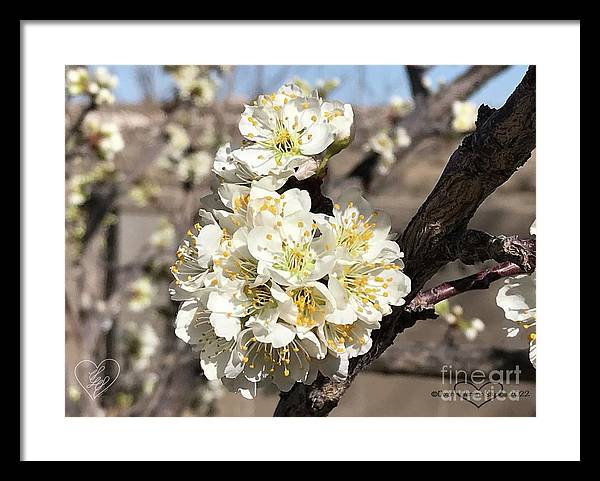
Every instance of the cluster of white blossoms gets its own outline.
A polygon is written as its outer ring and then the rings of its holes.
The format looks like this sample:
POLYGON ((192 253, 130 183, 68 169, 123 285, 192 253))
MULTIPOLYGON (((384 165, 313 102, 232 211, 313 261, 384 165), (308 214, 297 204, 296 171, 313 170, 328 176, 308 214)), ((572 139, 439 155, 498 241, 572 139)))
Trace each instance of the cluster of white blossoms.
POLYGON ((166 218, 161 218, 158 228, 154 231, 150 237, 150 244, 155 247, 161 249, 166 249, 170 247, 174 244, 176 235, 175 226, 166 218))
POLYGON ((353 113, 350 105, 323 101, 317 96, 305 97, 298 88, 286 85, 274 94, 260 96, 254 105, 246 106, 238 128, 246 140, 240 149, 233 150, 227 145, 219 150, 213 167, 219 181, 214 194, 204 197, 199 222, 191 229, 177 251, 177 259, 171 270, 175 280, 171 286, 171 298, 181 302, 176 322, 176 334, 198 352, 205 375, 210 380, 220 379, 227 388, 250 398, 255 396, 257 385, 272 381, 281 391, 288 391, 296 383, 311 384, 319 372, 334 379, 345 378, 349 359, 367 352, 371 345, 371 333, 394 306, 402 305, 410 289, 410 280, 402 271, 402 252, 393 240, 389 215, 373 209, 357 190, 349 191, 334 205, 332 215, 311 212, 312 202, 308 192, 297 188, 281 189, 291 175, 304 179, 318 172, 330 156, 349 144, 353 113))
POLYGON ((455 101, 453 104, 453 113, 452 126, 453 130, 459 133, 466 133, 475 130, 478 109, 476 105, 468 101, 455 101))
POLYGON ((183 182, 189 181, 194 182, 199 182, 207 177, 212 172, 213 158, 208 152, 200 150, 199 151, 195 151, 181 158, 176 167, 176 174, 179 180, 183 182))
POLYGON ((177 66, 169 66, 167 69, 171 74, 176 84, 180 98, 184 100, 189 100, 199 107, 203 107, 209 105, 214 99, 216 95, 216 82, 214 78, 210 76, 206 67, 195 65, 181 65, 177 66))
POLYGON ((395 153, 397 149, 407 149, 411 144, 412 140, 405 127, 397 127, 391 136, 385 131, 381 131, 369 138, 364 147, 364 151, 372 151, 378 154, 377 170, 380 174, 384 175, 389 172, 391 168, 395 163, 397 159, 395 153))
POLYGON ((115 100, 113 92, 118 83, 118 78, 110 73, 105 67, 99 67, 95 70, 94 75, 91 75, 87 68, 83 67, 74 68, 68 69, 66 75, 66 88, 68 93, 73 96, 88 95, 96 105, 113 104, 115 100))
POLYGON ((68 193, 67 198, 69 206, 79 206, 88 201, 91 191, 93 185, 99 183, 106 181, 114 177, 116 170, 114 163, 111 161, 99 162, 89 171, 72 175, 68 180, 68 193))
POLYGON ((477 318, 467 319, 464 315, 464 310, 462 306, 457 304, 451 306, 448 300, 444 300, 435 305, 435 313, 445 320, 450 327, 459 331, 465 336, 467 340, 472 341, 476 339, 479 334, 485 330, 485 324, 481 319, 477 318))
POLYGON ((156 353, 160 344, 160 339, 152 326, 146 322, 141 324, 131 321, 126 323, 123 335, 127 352, 133 368, 136 370, 144 370, 148 368, 153 357, 156 353))
POLYGON ((257 180, 260 186, 274 190, 281 188, 288 178, 295 176, 299 181, 321 172, 329 158, 343 149, 350 143, 353 135, 353 111, 351 106, 337 101, 324 101, 316 93, 307 97, 297 85, 285 85, 275 93, 267 95, 260 95, 254 103, 246 106, 239 124, 239 129, 244 139, 242 147, 232 151, 228 145, 222 147, 217 154, 214 166, 215 173, 226 184, 249 185, 257 180))
POLYGON ((390 99, 389 104, 394 115, 400 118, 403 118, 412 113, 415 107, 413 101, 399 96, 392 96, 390 99))
MULTIPOLYGON (((536 367, 536 324, 537 320, 536 311, 536 272, 529 275, 525 274, 506 279, 499 291, 496 298, 497 305, 503 309, 506 318, 516 324, 506 329, 507 337, 513 338, 517 336, 522 332, 526 332, 529 345, 529 358, 533 366, 536 367)), ((530 229, 531 235, 536 235, 536 224, 535 220, 530 229)))
POLYGON ((165 170, 174 172, 178 179, 182 182, 201 183, 212 171, 214 159, 206 150, 214 142, 215 138, 210 124, 203 129, 202 135, 198 137, 197 142, 193 144, 184 127, 175 123, 170 123, 165 128, 165 134, 167 142, 163 151, 157 162, 160 167, 165 170))
POLYGON ((129 294, 128 305, 129 309, 134 312, 141 312, 151 306, 153 298, 156 295, 157 289, 152 280, 149 276, 142 276, 130 283, 128 287, 129 294))
POLYGON ((82 132, 91 148, 95 150, 99 157, 105 160, 112 160, 118 152, 124 149, 125 146, 124 141, 117 124, 110 122, 102 122, 94 117, 87 116, 82 126, 82 132))
POLYGON ((162 190, 160 184, 150 179, 142 179, 142 180, 135 182, 130 188, 127 193, 129 198, 137 207, 142 208, 146 207, 153 202, 157 200, 162 190))

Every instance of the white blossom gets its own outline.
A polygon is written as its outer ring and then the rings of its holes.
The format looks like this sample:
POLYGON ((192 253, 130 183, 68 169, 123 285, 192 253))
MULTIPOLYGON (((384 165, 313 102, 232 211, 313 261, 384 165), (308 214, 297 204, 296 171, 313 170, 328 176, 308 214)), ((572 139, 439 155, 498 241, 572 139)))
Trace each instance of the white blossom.
POLYGON ((209 175, 213 167, 213 158, 206 151, 196 151, 185 156, 178 162, 176 170, 178 178, 182 181, 186 181, 199 182, 207 176, 209 175))
POLYGON ((463 331, 465 335, 468 340, 473 341, 479 334, 485 330, 485 324, 481 319, 477 318, 473 318, 467 326, 463 331))
POLYGON ((116 101, 113 92, 118 83, 118 77, 110 73, 106 67, 98 67, 95 71, 93 79, 93 83, 89 93, 91 94, 96 105, 112 104, 116 101))
POLYGON ((237 355, 238 339, 227 339, 217 336, 210 321, 210 311, 206 311, 205 296, 200 297, 188 300, 182 303, 177 314, 175 333, 181 339, 192 346, 193 350, 199 353, 201 366, 207 379, 216 380, 224 377, 233 378, 237 377, 243 368, 243 364, 237 355))
POLYGON ((202 402, 206 405, 210 405, 223 396, 224 394, 223 384, 217 380, 212 380, 203 385, 200 391, 200 398, 202 402))
POLYGON ((298 334, 287 346, 276 348, 269 344, 259 342, 255 336, 252 330, 244 330, 239 337, 240 342, 238 355, 244 367, 243 378, 243 383, 248 381, 258 383, 270 379, 281 391, 289 391, 296 382, 312 383, 317 374, 313 369, 311 377, 311 359, 323 357, 324 350, 322 344, 315 334, 310 331, 303 334, 298 334))
POLYGON ((175 240, 175 229, 174 225, 165 218, 162 218, 160 222, 159 226, 157 230, 153 232, 150 238, 150 244, 155 247, 163 249, 168 248, 174 244, 175 240))
POLYGON ((403 149, 409 147, 412 141, 410 136, 407 131, 404 127, 398 127, 395 131, 395 141, 396 147, 403 149))
POLYGON ((129 189, 128 194, 129 198, 139 207, 145 207, 160 194, 161 190, 160 185, 154 182, 145 180, 141 182, 136 183, 129 189))
POLYGON ((66 77, 66 88, 69 94, 74 96, 86 94, 90 80, 89 75, 87 68, 81 67, 78 68, 72 68, 67 70, 66 77))
POLYGON ((281 89, 279 93, 266 96, 260 96, 256 105, 246 105, 239 126, 242 136, 253 143, 234 152, 234 156, 260 174, 265 175, 277 173, 297 167, 312 156, 323 153, 334 141, 334 127, 326 122, 321 110, 319 98, 301 97, 293 88, 289 94, 281 89))
POLYGON ((274 191, 282 187, 290 176, 293 175, 293 170, 283 171, 276 174, 263 175, 256 172, 247 164, 238 160, 233 154, 229 142, 219 148, 216 154, 213 166, 213 171, 221 181, 230 184, 243 185, 248 186, 253 183, 257 183, 266 188, 274 191))
POLYGON ((115 97, 113 93, 108 89, 102 88, 97 93, 94 98, 96 105, 109 105, 115 103, 115 97))
POLYGON ((94 75, 94 80, 100 88, 104 88, 110 90, 115 89, 118 84, 118 77, 110 73, 106 67, 101 66, 96 68, 94 75))
POLYGON ((73 402, 78 402, 81 398, 81 392, 79 388, 77 386, 73 385, 69 385, 67 389, 67 394, 69 399, 73 402))
POLYGON ((86 175, 80 174, 75 174, 70 178, 68 182, 69 186, 68 201, 70 205, 79 206, 86 202, 88 198, 88 193, 87 195, 86 189, 89 183, 86 175))
POLYGON ((391 96, 389 103, 393 111, 397 116, 401 118, 405 117, 409 114, 414 110, 414 105, 412 101, 408 99, 405 99, 399 96, 391 96))
POLYGON ((506 279, 499 291, 496 298, 497 305, 503 309, 506 318, 514 323, 514 325, 505 329, 507 333, 507 337, 517 337, 521 332, 525 332, 529 342, 529 346, 530 359, 534 367, 536 366, 536 323, 537 323, 535 298, 536 292, 536 275, 534 273, 530 275, 521 275, 506 279))
POLYGON ((219 253, 222 241, 225 237, 225 232, 215 223, 203 226, 198 223, 194 226, 194 230, 188 230, 186 239, 180 245, 177 251, 177 260, 171 268, 171 272, 175 279, 175 285, 173 289, 178 293, 171 296, 176 300, 187 300, 186 294, 194 293, 205 287, 205 283, 209 274, 208 269, 213 266, 213 257, 219 253))
POLYGON ((316 94, 307 95, 296 85, 285 85, 275 93, 259 96, 255 104, 246 106, 239 124, 239 129, 246 142, 241 148, 231 151, 230 170, 234 166, 242 171, 242 177, 248 171, 261 177, 271 176, 286 179, 293 175, 301 179, 317 174, 326 164, 329 158, 339 152, 349 144, 353 135, 353 111, 351 106, 337 101, 324 101, 316 94))
POLYGON ((324 232, 329 232, 335 243, 336 262, 329 275, 328 286, 336 301, 336 311, 328 320, 333 323, 346 324, 351 323, 358 319, 377 328, 383 316, 391 312, 391 306, 398 306, 404 303, 404 298, 411 290, 410 280, 401 270, 403 264, 401 260, 402 254, 397 243, 393 242, 395 235, 390 233, 391 225, 389 216, 383 212, 373 209, 357 190, 350 190, 339 198, 333 209, 334 216, 322 216, 320 225, 324 232))
POLYGON ((461 101, 455 101, 453 104, 453 113, 452 128, 459 133, 466 133, 474 130, 477 118, 477 114, 478 110, 476 105, 468 101, 463 102, 461 101))
POLYGON ((82 127, 82 131, 89 144, 97 153, 102 158, 108 160, 112 160, 116 154, 122 150, 125 145, 118 127, 115 123, 105 122, 101 122, 92 117, 86 117, 82 127))
POLYGON ((359 319, 370 325, 378 327, 383 316, 390 314, 392 310, 390 306, 399 306, 404 304, 404 298, 410 291, 410 280, 400 269, 399 265, 387 262, 356 262, 348 263, 345 259, 337 262, 330 276, 328 284, 330 290, 335 297, 337 309, 333 316, 328 317, 330 321, 336 323, 350 323, 359 319))
POLYGON ((328 148, 325 154, 328 158, 347 147, 352 140, 354 135, 354 115, 353 110, 350 104, 344 104, 338 101, 327 101, 322 103, 321 110, 325 121, 334 128, 334 142, 328 148))
POLYGON ((212 103, 216 95, 216 86, 214 80, 208 76, 206 72, 197 65, 185 65, 176 67, 173 71, 173 76, 181 98, 186 100, 190 100, 199 107, 203 107, 212 103))
POLYGON ((378 172, 383 176, 388 173, 397 160, 395 153, 396 149, 406 149, 411 145, 412 140, 407 130, 403 127, 396 127, 391 137, 387 132, 382 131, 370 138, 364 149, 379 153, 376 167, 378 172))
POLYGON ((147 276, 143 276, 130 283, 128 287, 129 295, 128 305, 129 309, 135 312, 140 312, 151 306, 153 298, 157 292, 157 288, 153 283, 151 278, 147 276))
POLYGON ((185 129, 177 123, 171 122, 165 126, 164 130, 167 138, 167 145, 168 153, 173 156, 178 157, 190 146, 190 139, 185 129))
POLYGON ((394 164, 396 160, 395 153, 395 144, 393 139, 385 131, 381 131, 368 139, 365 149, 373 151, 379 155, 381 161, 378 165, 378 169, 383 175, 388 171, 390 166, 394 164))
POLYGON ((394 260, 400 257, 400 250, 396 242, 391 241, 397 236, 391 233, 391 219, 385 212, 375 209, 363 198, 359 189, 349 189, 339 197, 333 208, 333 215, 329 216, 321 215, 317 217, 322 229, 335 239, 335 246, 338 258, 345 258, 351 260, 373 261, 383 254, 386 258, 391 255, 394 260))
POLYGON ((75 96, 82 95, 88 95, 96 105, 114 104, 115 100, 113 92, 118 83, 118 78, 110 73, 106 67, 99 67, 95 70, 94 75, 90 75, 88 69, 84 67, 72 68, 67 70, 66 81, 66 85, 68 93, 75 96))
POLYGON ((464 310, 462 306, 458 304, 450 305, 448 299, 435 304, 435 311, 440 317, 446 321, 449 326, 460 332, 470 341, 474 341, 477 337, 485 328, 485 324, 481 319, 477 318, 468 319, 464 315, 464 310))
POLYGON ((128 322, 125 327, 124 338, 134 369, 139 370, 145 370, 149 365, 160 344, 160 340, 153 327, 147 323, 128 322))
POLYGON ((485 326, 484 322, 480 319, 479 318, 475 318, 471 320, 471 324, 474 329, 478 332, 481 332, 485 330, 485 326))

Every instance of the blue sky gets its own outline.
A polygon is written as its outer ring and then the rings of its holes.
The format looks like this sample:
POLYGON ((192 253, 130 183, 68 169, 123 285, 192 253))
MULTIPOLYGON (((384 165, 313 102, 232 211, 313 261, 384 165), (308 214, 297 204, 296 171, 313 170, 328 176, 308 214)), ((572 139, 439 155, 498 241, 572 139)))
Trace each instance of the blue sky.
MULTIPOLYGON (((403 66, 378 65, 356 66, 339 65, 319 66, 269 66, 262 67, 262 84, 265 91, 272 91, 283 83, 296 77, 301 77, 313 83, 320 78, 339 77, 341 84, 332 97, 343 101, 357 104, 378 105, 387 103, 390 97, 394 95, 409 97, 409 86, 403 66), (358 87, 360 77, 364 78, 365 90, 362 94, 358 87)), ((501 106, 525 74, 527 65, 511 67, 489 82, 470 99, 477 104, 486 103, 493 107, 501 106)), ((129 65, 109 65, 108 68, 119 76, 119 84, 116 90, 117 101, 127 103, 134 103, 141 100, 142 94, 136 80, 136 67, 129 65)), ((233 93, 240 96, 249 97, 255 94, 259 69, 255 66, 237 66, 234 71, 234 88, 233 93)), ((439 81, 450 81, 466 70, 469 66, 453 65, 434 66, 427 74, 434 86, 439 81)), ((154 67, 153 71, 158 97, 167 98, 172 90, 172 82, 169 76, 158 67, 154 67)))

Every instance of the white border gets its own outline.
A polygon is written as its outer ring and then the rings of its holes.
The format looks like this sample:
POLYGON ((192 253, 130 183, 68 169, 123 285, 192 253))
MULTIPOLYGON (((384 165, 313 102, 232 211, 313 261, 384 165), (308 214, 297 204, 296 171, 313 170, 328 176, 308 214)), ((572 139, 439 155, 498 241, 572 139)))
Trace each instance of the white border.
POLYGON ((64 24, 26 23, 24 27, 25 201, 24 211, 25 277, 25 345, 24 454, 27 459, 534 459, 579 459, 579 142, 580 24, 505 24, 397 23, 221 24, 64 24), (537 396, 537 419, 438 418, 236 419, 93 419, 64 417, 64 303, 63 94, 64 64, 146 64, 150 63, 297 64, 529 64, 538 64, 538 169, 539 305, 540 315, 537 396), (567 241, 569 258, 561 258, 567 241))

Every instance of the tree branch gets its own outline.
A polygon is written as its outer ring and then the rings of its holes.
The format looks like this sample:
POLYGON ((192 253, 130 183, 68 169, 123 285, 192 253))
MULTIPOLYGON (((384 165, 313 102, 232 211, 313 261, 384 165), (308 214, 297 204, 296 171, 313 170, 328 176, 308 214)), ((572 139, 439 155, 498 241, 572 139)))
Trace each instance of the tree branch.
POLYGON ((459 279, 443 283, 429 290, 422 291, 416 296, 412 300, 407 308, 409 312, 433 308, 437 303, 468 291, 487 289, 491 283, 499 279, 526 273, 519 265, 509 262, 505 262, 483 270, 475 274, 459 279))
POLYGON ((458 260, 467 265, 471 265, 491 260, 499 262, 512 262, 521 267, 525 272, 530 273, 535 270, 536 260, 536 238, 523 239, 517 236, 493 236, 485 232, 474 230, 468 230, 453 243, 449 242, 447 248, 448 262, 458 260))
MULTIPOLYGON (((448 262, 448 246, 464 236, 469 222, 481 203, 526 162, 535 146, 535 67, 530 67, 524 78, 503 107, 498 110, 483 106, 479 109, 476 131, 464 139, 460 147, 454 152, 434 189, 408 225, 400 242, 405 254, 405 273, 412 279, 412 291, 406 302, 411 301, 433 275, 448 262)), ((403 308, 397 308, 384 319, 381 328, 372 332, 373 346, 369 352, 351 360, 348 378, 341 382, 335 382, 320 375, 310 387, 298 383, 287 393, 282 393, 274 416, 326 416, 336 406, 356 375, 384 352, 393 342, 397 334, 415 324, 413 319, 406 319, 402 316, 403 308)))
MULTIPOLYGON (((418 320, 431 319, 437 317, 434 311, 435 305, 440 302, 469 291, 487 289, 494 282, 502 278, 514 276, 527 273, 521 266, 510 262, 505 262, 482 270, 472 275, 450 281, 445 282, 433 288, 419 292, 404 309, 400 316, 407 320, 415 321, 418 320)), ((535 251, 533 255, 535 258, 535 251)))
POLYGON ((67 144, 77 135, 79 135, 81 127, 85 119, 88 114, 96 109, 96 104, 92 101, 91 101, 83 107, 78 115, 77 119, 73 123, 69 128, 66 133, 65 138, 65 143, 67 144))
POLYGON ((410 85, 413 98, 416 106, 420 106, 431 93, 426 84, 424 78, 425 74, 428 70, 428 66, 416 65, 407 65, 406 70, 410 85))

